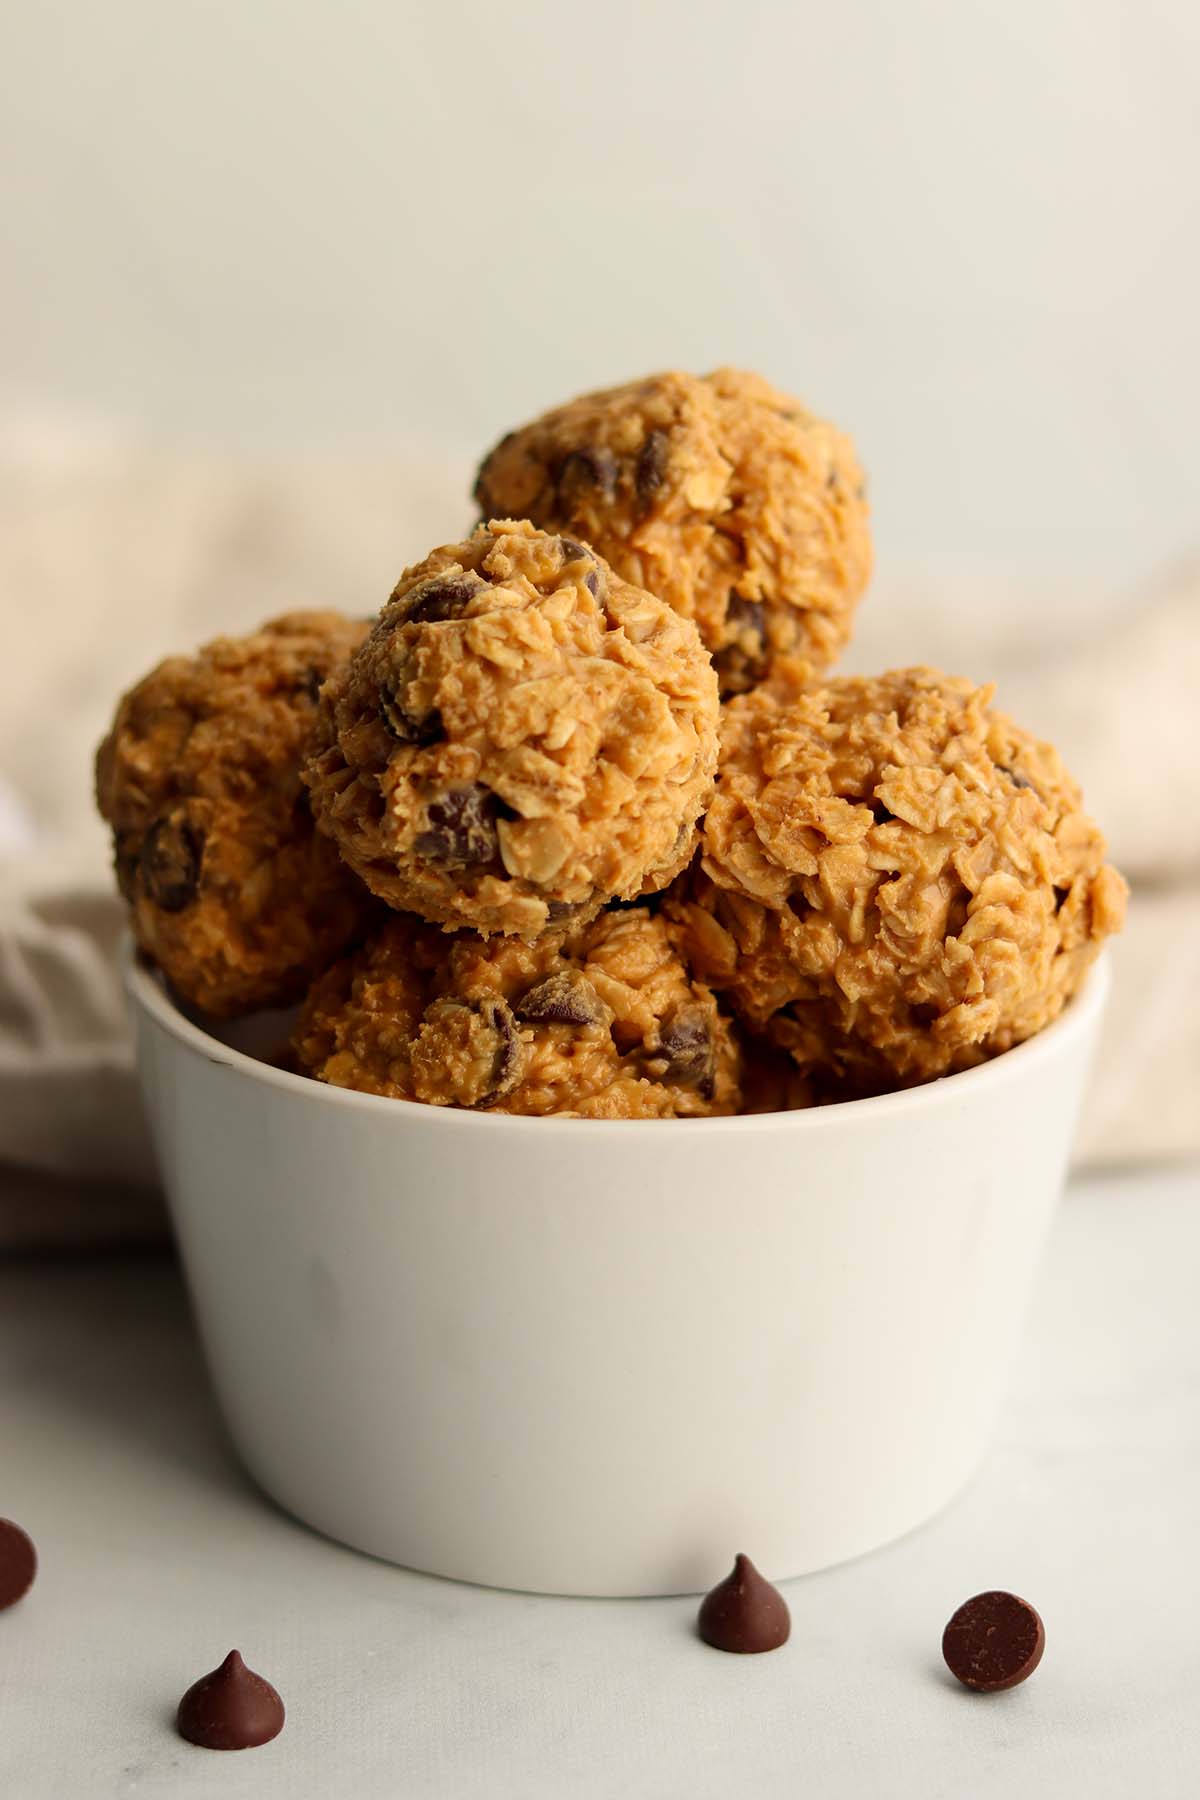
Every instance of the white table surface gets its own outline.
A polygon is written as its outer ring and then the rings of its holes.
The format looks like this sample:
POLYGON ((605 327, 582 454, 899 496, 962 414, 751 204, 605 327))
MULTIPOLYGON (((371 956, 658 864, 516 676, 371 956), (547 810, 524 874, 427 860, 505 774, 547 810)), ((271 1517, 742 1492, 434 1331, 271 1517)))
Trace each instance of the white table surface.
POLYGON ((36 1588, 0 1620, 0 1794, 7 1800, 90 1800, 90 1796, 503 1800, 728 1800, 728 1796, 879 1799, 1173 1800, 1200 1791, 1200 1172, 1182 1170, 1077 1184, 1063 1205, 994 1452, 969 1491, 937 1521, 889 1550, 786 1586, 794 1634, 785 1650, 753 1659, 718 1655, 693 1636, 694 1601, 568 1601, 491 1592, 397 1571, 314 1536, 262 1500, 232 1460, 215 1413, 176 1272, 165 1260, 0 1265, 0 1511, 28 1527, 43 1558, 36 1588), (994 1585, 1020 1591, 1043 1611, 1048 1645, 1041 1669, 1024 1688, 986 1699, 959 1690, 940 1665, 940 1629, 961 1599, 994 1585), (170 1726, 179 1693, 235 1646, 283 1692, 289 1722, 273 1745, 231 1756, 181 1743, 170 1726))

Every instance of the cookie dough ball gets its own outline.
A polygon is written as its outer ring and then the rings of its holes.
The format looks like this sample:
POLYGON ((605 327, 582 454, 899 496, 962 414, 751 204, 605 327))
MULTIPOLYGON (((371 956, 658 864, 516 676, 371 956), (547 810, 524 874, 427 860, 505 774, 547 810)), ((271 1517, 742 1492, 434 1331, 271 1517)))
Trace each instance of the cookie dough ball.
POLYGON ((721 1016, 711 991, 692 979, 666 922, 642 907, 605 913, 592 923, 543 936, 534 943, 462 933, 448 939, 421 922, 397 914, 361 951, 333 968, 315 985, 294 1036, 294 1046, 301 1068, 334 1085, 431 1104, 531 1115, 600 1118, 686 1117, 736 1112, 739 1101, 737 1050, 729 1021, 721 1016))
POLYGON ((763 678, 779 654, 801 655, 820 671, 835 660, 850 636, 854 611, 868 580, 872 559, 863 476, 849 438, 756 375, 723 368, 704 378, 673 372, 577 399, 506 436, 482 463, 475 491, 484 514, 528 517, 545 529, 564 530, 594 546, 622 576, 668 601, 679 614, 695 621, 715 660, 724 692, 744 691, 763 678))
POLYGON ((685 922, 697 972, 727 994, 751 1027, 766 1030, 805 1070, 826 1068, 869 1089, 887 1078, 918 1081, 968 1066, 1022 1041, 1050 1022, 1079 985, 1103 938, 1122 926, 1126 889, 1056 752, 991 709, 992 691, 924 667, 872 678, 844 677, 807 690, 788 678, 729 705, 718 790, 705 824, 702 864, 684 899, 671 901, 672 915, 685 922))
POLYGON ((612 897, 631 898, 665 887, 693 855, 696 822, 711 793, 717 755, 718 697, 712 666, 694 628, 663 603, 620 579, 585 546, 522 523, 494 522, 462 543, 439 549, 404 575, 359 653, 322 696, 323 749, 305 771, 318 821, 366 884, 391 905, 449 927, 532 938, 557 921, 593 917, 612 897))
POLYGON ((96 760, 97 805, 113 830, 117 884, 131 907, 134 936, 183 998, 209 1014, 226 1017, 298 999, 313 977, 343 951, 371 908, 370 897, 314 826, 299 772, 315 723, 317 690, 361 642, 368 626, 331 613, 297 613, 272 621, 247 638, 220 638, 193 656, 168 658, 124 697, 96 760))

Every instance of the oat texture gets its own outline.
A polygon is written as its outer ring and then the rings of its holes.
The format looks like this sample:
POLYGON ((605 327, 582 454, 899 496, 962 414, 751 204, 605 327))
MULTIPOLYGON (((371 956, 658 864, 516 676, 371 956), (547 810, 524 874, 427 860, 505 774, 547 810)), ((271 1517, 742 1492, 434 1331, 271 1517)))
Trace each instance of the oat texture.
POLYGON ((725 693, 746 690, 764 677, 779 654, 803 654, 819 672, 831 664, 847 641, 872 560, 863 476, 849 438, 756 375, 725 368, 703 377, 673 372, 579 398, 511 433, 484 459, 475 492, 485 516, 527 517, 546 529, 564 530, 594 546, 624 578, 659 596, 697 625, 716 662, 725 693))
POLYGON ((361 950, 326 973, 315 985, 293 1038, 300 1067, 331 1084, 424 1103, 523 1114, 625 1119, 702 1116, 738 1110, 738 1052, 729 1021, 720 1015, 712 992, 692 979, 665 920, 636 907, 609 911, 589 924, 542 935, 535 943, 463 933, 448 937, 420 921, 397 913, 361 950))
POLYGON ((366 633, 366 625, 331 613, 297 613, 272 621, 247 638, 220 638, 192 656, 170 657, 125 695, 95 761, 98 808, 112 827, 117 881, 130 906, 135 937, 186 1001, 215 1016, 230 1016, 300 998, 312 977, 339 955, 364 922, 370 897, 315 829, 299 773, 316 717, 316 692, 326 677, 345 662, 366 633))
POLYGON ((321 697, 323 746, 305 771, 318 821, 367 885, 394 907, 444 925, 532 938, 552 924, 592 917, 613 897, 627 899, 665 887, 694 852, 696 822, 710 796, 717 755, 717 678, 694 627, 659 600, 628 584, 578 541, 538 531, 529 523, 496 521, 464 542, 437 550, 404 575, 361 650, 321 697))
POLYGON ((923 667, 872 678, 844 677, 806 688, 802 671, 783 666, 771 684, 726 706, 718 791, 705 822, 701 860, 668 901, 668 913, 685 927, 696 973, 726 994, 744 1020, 790 1052, 802 1071, 831 1071, 867 1092, 891 1080, 917 1081, 969 1066, 1030 1037, 1053 1019, 1077 987, 1104 938, 1121 927, 1127 890, 1057 753, 991 708, 992 691, 923 667))

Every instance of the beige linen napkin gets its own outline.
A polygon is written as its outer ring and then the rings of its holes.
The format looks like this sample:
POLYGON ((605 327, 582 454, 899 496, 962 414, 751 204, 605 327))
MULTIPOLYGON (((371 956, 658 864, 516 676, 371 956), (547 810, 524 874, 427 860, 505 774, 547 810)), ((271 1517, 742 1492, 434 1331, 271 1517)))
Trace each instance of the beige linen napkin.
MULTIPOLYGON (((92 811, 90 761, 118 693, 160 656, 290 608, 335 606, 362 615, 377 609, 403 565, 471 523, 467 461, 417 454, 241 465, 27 423, 0 433, 0 592, 4 599, 6 655, 0 662, 0 1245, 142 1234, 155 1227, 152 1162, 137 1103, 114 956, 122 915, 111 890, 106 840, 92 811)), ((1200 1111, 1193 1101, 1200 1075, 1200 763, 1190 738, 1200 675, 1200 573, 1187 570, 1162 590, 1083 632, 1050 636, 1041 606, 939 606, 875 593, 865 606, 852 667, 931 661, 977 678, 996 677, 1001 705, 1064 749, 1136 890, 1129 928, 1116 950, 1118 984, 1080 1147, 1083 1157, 1119 1162, 1200 1152, 1200 1111)))

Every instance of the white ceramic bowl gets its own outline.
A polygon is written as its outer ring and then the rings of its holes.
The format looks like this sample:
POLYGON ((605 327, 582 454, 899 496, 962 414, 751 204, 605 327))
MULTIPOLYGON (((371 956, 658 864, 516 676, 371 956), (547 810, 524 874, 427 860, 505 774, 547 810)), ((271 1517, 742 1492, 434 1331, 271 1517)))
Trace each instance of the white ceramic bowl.
POLYGON ((128 959, 144 1092, 201 1331, 224 1415, 247 1468, 286 1509, 335 1538, 400 1564, 490 1585, 572 1594, 625 1595, 696 1591, 716 1580, 741 1548, 778 1578, 810 1571, 871 1549, 925 1521, 963 1486, 983 1454, 1066 1163, 1108 981, 1102 964, 1058 1021, 1037 1038, 982 1067, 912 1091, 799 1113, 717 1120, 622 1122, 528 1119, 425 1107, 321 1086, 255 1060, 185 1019, 151 971, 128 959))

